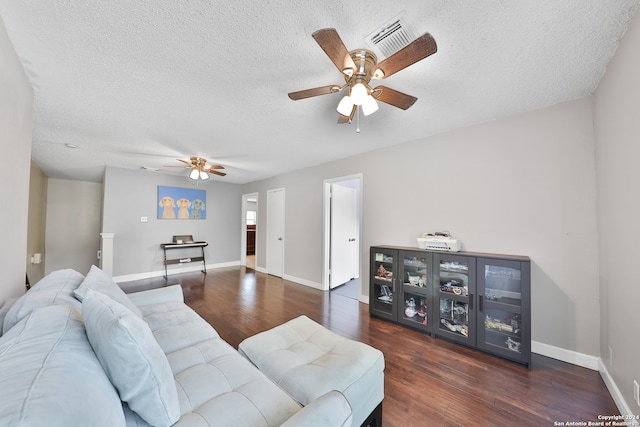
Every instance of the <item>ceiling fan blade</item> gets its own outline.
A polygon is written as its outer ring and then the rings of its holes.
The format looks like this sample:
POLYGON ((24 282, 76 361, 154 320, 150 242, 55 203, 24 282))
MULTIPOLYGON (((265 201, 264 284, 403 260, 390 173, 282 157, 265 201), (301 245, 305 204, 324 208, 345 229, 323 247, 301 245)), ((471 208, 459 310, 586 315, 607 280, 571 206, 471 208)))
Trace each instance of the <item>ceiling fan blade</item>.
POLYGON ((399 108, 406 110, 412 106, 417 100, 417 98, 389 88, 384 86, 379 86, 374 88, 372 92, 372 96, 376 99, 380 101, 399 108))
POLYGON ((384 79, 409 66, 437 52, 437 46, 435 40, 429 33, 425 33, 409 44, 376 65, 375 70, 373 74, 373 78, 380 79, 384 79))
POLYGON ((177 159, 177 160, 190 166, 192 166, 192 163, 181 159, 177 159))
POLYGON ((191 165, 187 166, 175 165, 163 165, 162 167, 179 168, 184 168, 188 169, 193 167, 191 165))
POLYGON ((215 164, 207 166, 207 168, 212 170, 213 169, 225 169, 224 166, 223 166, 219 164, 215 164))
POLYGON ((209 170, 208 173, 210 173, 221 176, 226 176, 226 173, 217 171, 218 170, 209 170))
POLYGON ((355 114, 357 109, 357 105, 354 105, 351 112, 349 116, 344 116, 346 115, 339 114, 337 123, 340 124, 346 124, 351 123, 352 120, 355 114))
POLYGON ((337 92, 341 89, 340 86, 334 85, 325 86, 288 93, 290 99, 294 100, 298 100, 317 96, 329 94, 337 92))
POLYGON ((337 32, 334 28, 326 28, 315 31, 312 36, 339 70, 342 74, 347 68, 355 71, 356 67, 346 47, 337 32))

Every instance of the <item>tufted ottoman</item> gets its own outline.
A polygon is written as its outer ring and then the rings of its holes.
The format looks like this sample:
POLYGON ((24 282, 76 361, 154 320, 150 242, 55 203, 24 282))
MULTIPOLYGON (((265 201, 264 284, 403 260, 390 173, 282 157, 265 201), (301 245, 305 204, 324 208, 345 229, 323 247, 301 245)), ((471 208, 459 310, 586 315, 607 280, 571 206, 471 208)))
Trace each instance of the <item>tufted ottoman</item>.
POLYGON ((381 426, 382 410, 382 401, 384 397, 384 356, 382 352, 363 343, 351 340, 332 332, 305 316, 300 316, 274 328, 246 339, 238 346, 239 351, 273 381, 277 383, 303 406, 329 391, 336 390, 342 392, 351 406, 353 414, 353 426, 370 425, 381 426))

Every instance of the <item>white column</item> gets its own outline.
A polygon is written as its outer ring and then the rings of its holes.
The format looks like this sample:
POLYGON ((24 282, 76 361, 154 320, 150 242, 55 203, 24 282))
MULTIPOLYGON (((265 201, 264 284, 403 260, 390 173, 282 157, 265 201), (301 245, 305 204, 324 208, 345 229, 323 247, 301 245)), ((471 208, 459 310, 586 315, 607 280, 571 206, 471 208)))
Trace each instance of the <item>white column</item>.
POLYGON ((101 249, 100 268, 111 277, 113 274, 113 240, 116 233, 100 233, 101 239, 101 249))

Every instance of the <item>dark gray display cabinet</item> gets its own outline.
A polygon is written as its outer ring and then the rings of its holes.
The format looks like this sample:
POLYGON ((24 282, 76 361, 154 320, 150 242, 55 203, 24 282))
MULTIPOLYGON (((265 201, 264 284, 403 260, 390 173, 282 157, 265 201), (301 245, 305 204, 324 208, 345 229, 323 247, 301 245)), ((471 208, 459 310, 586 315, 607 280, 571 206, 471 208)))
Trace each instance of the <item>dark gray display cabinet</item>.
POLYGON ((398 322, 426 332, 431 332, 433 319, 432 312, 432 284, 430 278, 432 274, 432 259, 431 255, 422 251, 398 251, 399 265, 399 273, 398 277, 401 278, 399 290, 397 317, 398 322))
POLYGON ((438 337, 453 341, 527 365, 531 363, 531 332, 530 261, 528 257, 467 252, 456 253, 422 250, 404 247, 383 246, 371 248, 370 314, 424 331, 438 337))
POLYGON ((370 313, 379 317, 389 320, 397 321, 397 304, 393 301, 397 301, 397 292, 396 279, 397 273, 398 251, 386 248, 374 248, 372 247, 370 251, 371 256, 370 271, 371 284, 370 289, 370 313))

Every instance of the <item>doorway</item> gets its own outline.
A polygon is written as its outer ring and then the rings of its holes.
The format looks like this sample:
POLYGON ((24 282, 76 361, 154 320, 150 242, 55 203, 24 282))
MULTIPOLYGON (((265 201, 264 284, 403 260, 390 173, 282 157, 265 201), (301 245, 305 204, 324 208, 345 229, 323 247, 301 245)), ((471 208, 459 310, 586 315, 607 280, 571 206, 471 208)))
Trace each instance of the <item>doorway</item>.
POLYGON ((283 277, 284 271, 284 256, 285 234, 285 188, 281 188, 267 191, 267 250, 266 265, 268 274, 279 277, 283 277))
POLYGON ((348 287, 353 298, 360 299, 361 292, 360 288, 361 250, 361 198, 362 174, 357 174, 324 181, 324 270, 323 284, 324 290, 331 290, 336 289, 339 294, 348 287))
POLYGON ((246 267, 254 270, 256 269, 257 241, 257 225, 258 203, 258 193, 250 193, 242 196, 242 223, 243 223, 241 239, 241 265, 245 265, 246 267))

